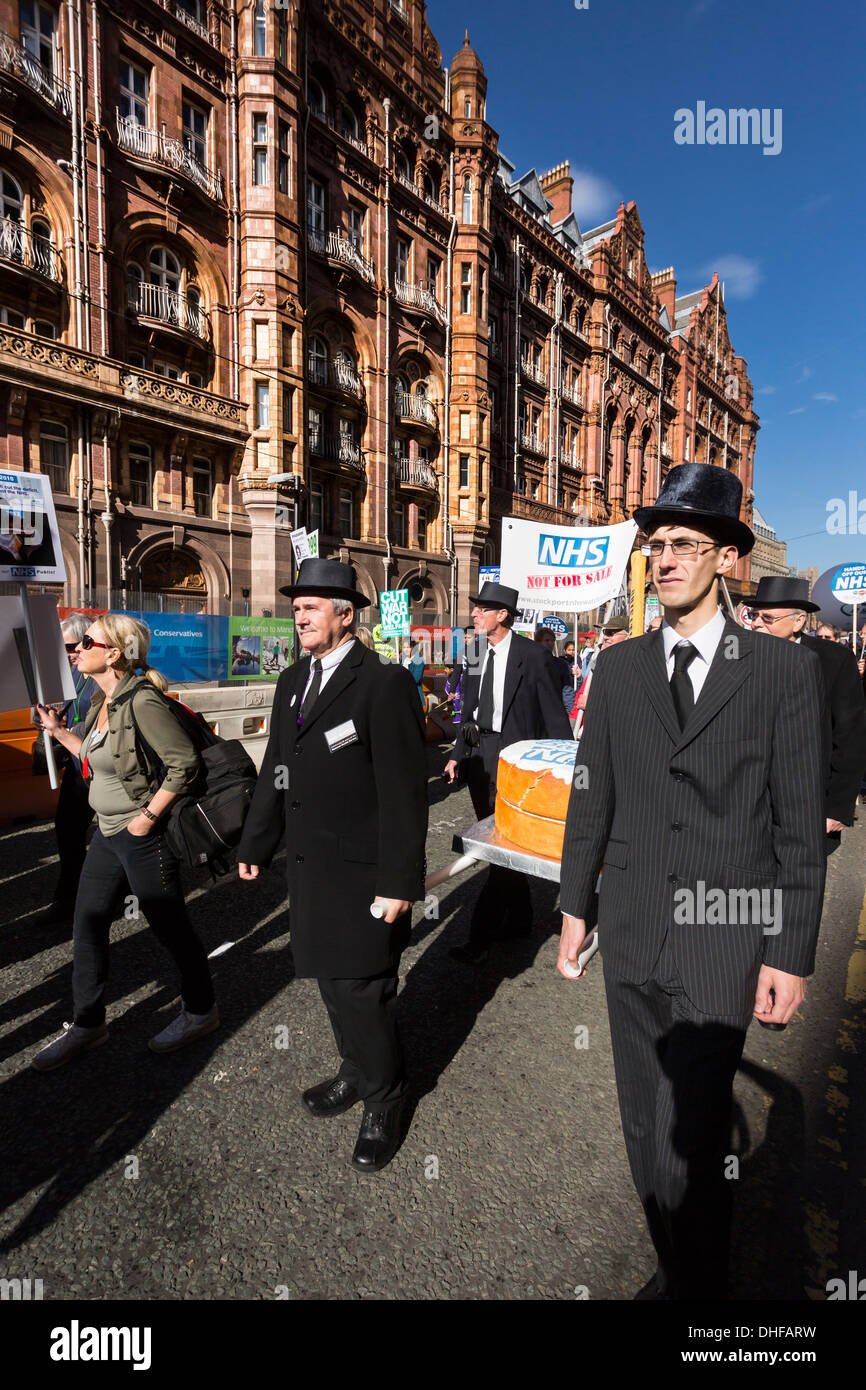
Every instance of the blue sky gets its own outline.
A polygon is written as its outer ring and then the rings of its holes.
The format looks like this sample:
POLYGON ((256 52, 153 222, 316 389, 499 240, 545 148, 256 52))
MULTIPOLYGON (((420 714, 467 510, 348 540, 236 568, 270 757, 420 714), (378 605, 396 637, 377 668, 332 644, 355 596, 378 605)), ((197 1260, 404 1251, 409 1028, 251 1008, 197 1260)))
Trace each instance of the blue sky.
POLYGON ((747 359, 761 423, 756 452, 756 504, 787 546, 789 564, 825 568, 866 557, 866 534, 830 535, 826 530, 828 500, 856 490, 866 531, 866 414, 863 274, 864 218, 862 56, 866 31, 861 6, 791 0, 659 0, 589 0, 589 9, 575 10, 574 0, 472 0, 428 0, 428 18, 449 66, 466 29, 489 77, 487 115, 518 175, 535 166, 541 173, 567 158, 575 179, 574 209, 584 230, 612 217, 621 199, 638 203, 650 270, 674 265, 680 294, 699 288, 717 268, 725 283, 728 322, 734 349, 747 359), (782 109, 780 153, 765 156, 760 145, 676 145, 674 112, 702 101, 709 107, 782 109))

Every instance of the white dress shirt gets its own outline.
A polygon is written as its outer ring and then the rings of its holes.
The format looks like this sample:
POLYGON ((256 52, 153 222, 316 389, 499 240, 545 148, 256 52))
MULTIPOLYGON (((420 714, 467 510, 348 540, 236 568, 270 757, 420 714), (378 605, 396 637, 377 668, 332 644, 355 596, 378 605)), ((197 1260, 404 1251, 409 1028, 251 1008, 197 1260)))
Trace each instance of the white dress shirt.
MULTIPOLYGON (((340 663, 345 657, 354 644, 356 638, 352 637, 349 641, 344 642, 321 659, 322 670, 319 694, 323 691, 329 679, 340 663)), ((313 678, 312 659, 311 657, 309 672, 300 702, 301 707, 313 678)))
MULTIPOLYGON (((506 636, 497 644, 488 644, 482 668, 481 679, 482 683, 488 661, 491 659, 491 652, 495 651, 493 681, 493 730, 501 733, 503 717, 505 681, 507 660, 512 636, 510 629, 506 636)), ((478 705, 473 712, 473 719, 478 720, 478 705)))
POLYGON ((669 682, 674 672, 674 649, 680 641, 688 641, 696 649, 697 653, 688 666, 688 672, 692 685, 696 703, 700 694, 725 628, 725 616, 719 608, 712 619, 698 631, 687 638, 681 637, 664 619, 660 630, 663 636, 667 675, 669 682))

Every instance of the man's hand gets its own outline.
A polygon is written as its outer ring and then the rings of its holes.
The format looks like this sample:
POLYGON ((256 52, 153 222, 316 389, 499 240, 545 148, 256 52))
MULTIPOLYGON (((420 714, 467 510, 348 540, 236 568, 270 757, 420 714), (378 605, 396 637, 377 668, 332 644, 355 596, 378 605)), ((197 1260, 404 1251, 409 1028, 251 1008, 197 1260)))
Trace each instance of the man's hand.
POLYGON ((398 900, 380 896, 377 895, 373 903, 381 904, 386 908, 381 920, 389 924, 393 923, 398 917, 411 908, 413 902, 404 900, 398 900))
POLYGON ((805 997, 806 992, 805 979, 775 969, 765 964, 761 967, 757 984, 754 1015, 759 1021, 787 1024, 796 1012, 805 997))
POLYGON ((457 781, 459 765, 457 760, 451 759, 446 764, 443 773, 443 778, 451 784, 457 781))
POLYGON ((565 978, 570 979, 578 978, 578 965, 577 960, 586 935, 586 927, 585 920, 563 914, 563 919, 559 952, 557 963, 557 969, 565 978))
POLYGON ((841 831, 846 828, 844 824, 838 820, 827 818, 826 823, 826 833, 841 831))
POLYGON ((250 865, 240 862, 238 864, 239 876, 242 880, 253 881, 259 876, 259 867, 256 865, 250 865))

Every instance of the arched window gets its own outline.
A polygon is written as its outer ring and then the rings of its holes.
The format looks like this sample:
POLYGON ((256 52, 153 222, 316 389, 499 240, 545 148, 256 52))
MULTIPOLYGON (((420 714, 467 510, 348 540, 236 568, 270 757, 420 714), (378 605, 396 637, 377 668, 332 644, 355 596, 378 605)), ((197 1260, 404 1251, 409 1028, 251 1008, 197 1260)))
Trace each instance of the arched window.
POLYGON ((531 277, 530 269, 526 262, 521 262, 520 271, 520 289, 522 294, 528 294, 531 277))
POLYGON ((348 138, 357 140, 359 137, 359 124, 357 114, 349 107, 345 105, 341 109, 341 124, 342 134, 348 138))
POLYGON ((395 152, 394 160, 396 173, 403 178, 412 183, 412 174, 409 157, 405 150, 398 148, 395 152))
POLYGON ((129 448, 130 499, 133 505, 151 508, 153 499, 152 490, 152 465, 150 444, 139 441, 130 441, 129 448))
POLYGON ((254 56, 267 56, 267 19, 264 0, 255 0, 254 17, 254 56))
POLYGON ((617 323, 612 326, 610 337, 610 344, 611 348, 614 352, 618 352, 620 339, 620 327, 617 323))
POLYGON ((439 202, 439 186, 438 179, 429 171, 425 171, 423 181, 424 194, 435 202, 439 202))
POLYGON ((54 269, 54 252, 51 236, 51 229, 48 223, 42 219, 33 218, 31 222, 31 234, 33 263, 35 268, 44 274, 53 277, 54 269))
POLYGON ((20 186, 12 176, 4 170, 0 170, 0 199, 2 199, 2 217, 17 221, 21 221, 23 202, 23 194, 20 186))
POLYGON ((315 77, 309 77, 307 87, 307 100, 309 108, 315 115, 324 117, 326 114, 326 101, 324 91, 321 85, 315 77))
POLYGON ((328 369, 328 352, 326 343, 319 337, 315 336, 310 339, 308 354, 308 367, 310 380, 316 385, 327 385, 328 369))
POLYGON ((464 176, 462 200, 462 221, 470 224, 473 220, 473 206, 472 179, 469 173, 464 176))
POLYGON ((166 247, 156 246, 151 249, 149 264, 150 283, 174 291, 178 291, 180 287, 180 266, 178 260, 166 247))

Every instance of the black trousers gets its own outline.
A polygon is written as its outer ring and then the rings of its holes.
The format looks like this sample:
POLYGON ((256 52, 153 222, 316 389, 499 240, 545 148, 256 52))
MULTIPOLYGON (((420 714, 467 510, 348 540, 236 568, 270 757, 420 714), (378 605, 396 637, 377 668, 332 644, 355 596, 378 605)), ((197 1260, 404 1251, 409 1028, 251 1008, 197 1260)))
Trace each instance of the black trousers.
MULTIPOLYGON (((482 889, 473 909, 470 925, 470 945, 476 948, 486 948, 492 941, 528 931, 532 922, 532 906, 528 880, 524 874, 505 867, 489 864, 482 889)), ((472 752, 462 765, 462 773, 469 789, 475 813, 480 820, 492 814, 495 808, 496 782, 501 736, 495 733, 482 736, 481 748, 472 752)))
POLYGON ((138 902, 129 906, 142 914, 178 969, 184 1007, 193 1014, 206 1014, 214 1005, 214 996, 206 953, 191 925, 184 902, 177 860, 169 848, 160 829, 138 838, 124 829, 108 838, 97 828, 87 853, 75 906, 73 934, 73 991, 75 1023, 91 1028, 105 1022, 104 998, 109 972, 109 936, 111 923, 121 905, 124 894, 133 896, 138 902))
POLYGON ((88 802, 88 787, 77 767, 68 766, 62 775, 55 817, 55 830, 60 861, 60 873, 54 892, 54 902, 72 911, 87 850, 86 836, 94 814, 88 802))
POLYGON ((650 979, 642 985, 626 983, 604 972, 622 1125, 632 1173, 658 1257, 660 1286, 673 1298, 723 1300, 727 1297, 732 1193, 735 1181, 730 1171, 732 1088, 752 1013, 734 1017, 702 1015, 688 1000, 666 941, 650 979))
POLYGON ((384 1109, 400 1102, 407 1091, 403 1055, 397 1027, 397 974, 386 974, 366 979, 318 979, 319 989, 329 1015, 338 1051, 342 1059, 339 1077, 355 1088, 367 1106, 384 1109))

